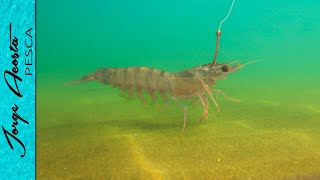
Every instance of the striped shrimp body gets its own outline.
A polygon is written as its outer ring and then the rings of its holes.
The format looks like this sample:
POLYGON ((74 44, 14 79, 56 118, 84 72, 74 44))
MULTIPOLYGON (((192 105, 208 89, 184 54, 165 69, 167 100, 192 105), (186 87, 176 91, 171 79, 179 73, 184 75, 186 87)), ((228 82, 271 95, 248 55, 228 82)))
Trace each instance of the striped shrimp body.
POLYGON ((189 99, 198 100, 196 104, 202 104, 203 108, 203 114, 201 120, 208 118, 209 103, 208 98, 212 99, 217 111, 219 111, 219 107, 216 101, 212 95, 213 91, 222 95, 229 100, 236 101, 225 96, 223 92, 217 89, 210 89, 210 86, 213 86, 217 80, 222 80, 228 75, 242 68, 245 64, 240 64, 238 62, 215 64, 210 68, 211 63, 191 68, 178 72, 172 72, 162 71, 157 69, 145 67, 114 68, 101 68, 90 74, 78 80, 67 83, 68 84, 74 84, 89 81, 97 81, 101 83, 115 86, 122 90, 121 96, 123 95, 128 91, 129 98, 133 96, 134 89, 142 100, 144 105, 146 101, 143 95, 143 91, 147 92, 155 102, 157 98, 155 94, 157 91, 165 101, 164 107, 169 103, 169 99, 167 95, 169 94, 171 98, 182 106, 184 110, 184 116, 183 131, 186 126, 186 115, 187 107, 178 100, 181 99, 189 99))

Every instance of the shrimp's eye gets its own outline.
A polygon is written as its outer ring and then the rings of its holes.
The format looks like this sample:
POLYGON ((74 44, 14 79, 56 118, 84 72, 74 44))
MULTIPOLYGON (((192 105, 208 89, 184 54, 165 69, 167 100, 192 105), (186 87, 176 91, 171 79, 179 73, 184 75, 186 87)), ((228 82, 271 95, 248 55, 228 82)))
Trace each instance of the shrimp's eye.
POLYGON ((223 65, 221 68, 222 71, 227 72, 230 70, 230 66, 226 65, 223 65))

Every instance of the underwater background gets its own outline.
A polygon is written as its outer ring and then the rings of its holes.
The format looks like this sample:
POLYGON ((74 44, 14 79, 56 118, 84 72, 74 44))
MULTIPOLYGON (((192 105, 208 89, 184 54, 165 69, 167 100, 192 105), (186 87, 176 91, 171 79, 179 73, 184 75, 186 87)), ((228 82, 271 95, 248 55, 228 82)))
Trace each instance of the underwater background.
MULTIPOLYGON (((241 101, 237 103, 231 102, 221 97, 217 99, 221 112, 216 112, 212 103, 208 120, 199 122, 202 113, 201 106, 188 108, 187 127, 182 137, 179 137, 183 122, 183 111, 173 100, 163 112, 159 112, 148 95, 147 106, 141 106, 140 98, 127 99, 119 96, 120 92, 117 88, 93 82, 64 86, 66 82, 78 79, 102 67, 118 67, 145 66, 173 72, 212 62, 217 32, 220 21, 226 16, 232 0, 219 1, 171 0, 138 1, 94 0, 88 1, 62 0, 48 1, 38 0, 36 9, 37 61, 37 178, 42 179, 215 179, 293 179, 320 178, 320 1, 314 0, 255 1, 251 0, 236 1, 229 18, 222 26, 222 31, 217 62, 231 62, 239 59, 243 63, 254 60, 258 61, 228 76, 226 80, 219 81, 211 88, 218 88, 231 97, 241 101)), ((159 104, 165 104, 159 97, 159 104)))

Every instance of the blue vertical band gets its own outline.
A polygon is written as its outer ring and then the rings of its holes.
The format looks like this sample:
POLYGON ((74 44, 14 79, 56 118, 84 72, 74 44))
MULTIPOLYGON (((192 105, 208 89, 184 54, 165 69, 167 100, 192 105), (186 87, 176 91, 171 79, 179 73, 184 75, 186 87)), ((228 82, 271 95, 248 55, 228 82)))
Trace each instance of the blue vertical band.
POLYGON ((35 179, 35 0, 1 0, 0 5, 0 165, 0 179, 35 179))

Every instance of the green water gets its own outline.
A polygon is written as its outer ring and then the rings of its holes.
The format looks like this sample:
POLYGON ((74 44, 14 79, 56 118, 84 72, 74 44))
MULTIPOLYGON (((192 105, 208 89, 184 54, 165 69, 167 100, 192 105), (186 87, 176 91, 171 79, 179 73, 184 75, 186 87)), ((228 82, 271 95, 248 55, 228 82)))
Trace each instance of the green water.
MULTIPOLYGON (((231 1, 152 1, 67 1, 37 1, 37 175, 39 179, 210 179, 282 179, 320 177, 320 73, 318 69, 320 65, 320 2, 314 0, 298 1, 236 1, 230 17, 223 25, 218 62, 228 62, 236 60, 246 61, 259 60, 219 82, 213 88, 219 88, 229 96, 241 101, 233 104, 222 97, 217 98, 221 112, 216 112, 212 103, 208 120, 199 123, 202 112, 201 107, 189 107, 187 126, 182 138, 178 138, 182 128, 183 110, 173 102, 163 112, 159 112, 149 96, 147 105, 143 106, 137 97, 128 100, 119 96, 120 90, 94 82, 64 87, 65 82, 77 79, 101 67, 115 67, 146 66, 168 71, 177 71, 211 62, 213 55, 217 27, 228 11, 231 1)), ((159 104, 165 104, 159 97, 159 104)))

